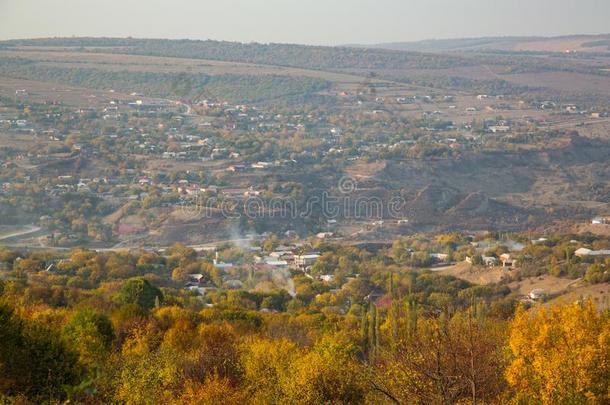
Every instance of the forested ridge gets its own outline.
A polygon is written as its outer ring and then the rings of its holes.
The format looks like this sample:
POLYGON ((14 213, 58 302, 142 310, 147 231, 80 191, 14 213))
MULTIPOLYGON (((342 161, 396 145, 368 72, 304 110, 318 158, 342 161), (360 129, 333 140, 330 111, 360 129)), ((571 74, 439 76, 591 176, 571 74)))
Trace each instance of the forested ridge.
POLYGON ((122 71, 114 71, 91 68, 69 68, 48 66, 26 59, 2 59, 0 63, 0 75, 18 79, 37 80, 103 90, 118 89, 123 92, 138 92, 148 96, 178 99, 202 95, 238 103, 253 103, 272 100, 279 101, 292 97, 306 98, 316 92, 328 88, 330 84, 324 80, 304 77, 273 75, 210 75, 179 72, 173 73, 122 71))
POLYGON ((405 52, 366 48, 311 46, 291 44, 267 44, 218 41, 147 39, 83 38, 50 38, 46 39, 16 40, 3 42, 7 46, 50 46, 79 47, 88 52, 106 52, 158 56, 218 60, 317 69, 337 69, 348 68, 371 69, 399 69, 412 67, 442 68, 469 64, 469 58, 412 52, 405 52))
MULTIPOLYGON (((596 67, 573 63, 586 56, 578 54, 545 53, 486 50, 459 54, 450 52, 440 53, 384 49, 371 47, 337 46, 319 46, 271 43, 267 44, 208 40, 185 40, 117 38, 50 38, 13 40, 0 42, 0 47, 65 47, 83 52, 126 54, 225 61, 333 71, 357 70, 375 72, 381 77, 390 77, 400 70, 419 69, 447 69, 472 66, 498 66, 501 73, 515 73, 557 71, 566 71, 607 76, 608 72, 596 67)), ((584 44, 584 46, 598 46, 606 44, 604 40, 584 44)))

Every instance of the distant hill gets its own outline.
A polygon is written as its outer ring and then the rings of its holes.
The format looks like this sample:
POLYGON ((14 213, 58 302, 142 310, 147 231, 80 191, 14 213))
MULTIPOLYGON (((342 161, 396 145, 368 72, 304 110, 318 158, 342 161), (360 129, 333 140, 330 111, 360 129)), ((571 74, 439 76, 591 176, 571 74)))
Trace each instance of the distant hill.
POLYGON ((610 60, 610 34, 546 38, 484 38, 424 41, 415 43, 385 44, 367 47, 347 46, 334 47, 268 43, 246 43, 205 40, 182 40, 119 38, 49 38, 0 41, 0 77, 24 80, 38 80, 94 89, 120 88, 157 97, 186 99, 197 98, 204 88, 208 97, 221 98, 235 103, 304 102, 327 103, 337 94, 361 93, 363 88, 370 89, 374 86, 388 86, 399 88, 398 93, 405 93, 405 86, 427 94, 437 91, 465 91, 477 94, 534 96, 542 98, 569 97, 570 103, 607 103, 610 85, 606 59, 610 60), (582 53, 566 54, 565 50, 596 52, 591 60, 581 57, 582 53), (558 51, 543 58, 539 57, 541 52, 558 51))
POLYGON ((555 37, 490 37, 476 38, 427 40, 412 42, 401 42, 372 45, 372 48, 404 51, 433 52, 473 51, 488 50, 523 52, 610 52, 610 34, 602 34, 600 35, 579 35, 555 37))
POLYGON ((439 68, 448 68, 454 66, 472 64, 468 59, 453 55, 428 54, 417 52, 401 52, 379 48, 311 46, 291 44, 277 44, 245 43, 222 41, 147 39, 121 38, 45 38, 37 39, 15 40, 0 42, 0 48, 33 47, 59 50, 67 48, 80 51, 169 57, 201 59, 316 69, 343 69, 347 68, 366 69, 439 68))

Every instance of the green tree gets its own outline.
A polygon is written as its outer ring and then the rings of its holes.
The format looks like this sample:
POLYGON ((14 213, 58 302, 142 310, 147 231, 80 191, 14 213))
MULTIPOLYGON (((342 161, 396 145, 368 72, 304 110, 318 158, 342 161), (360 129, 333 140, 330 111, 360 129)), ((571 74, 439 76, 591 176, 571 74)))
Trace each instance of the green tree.
POLYGON ((91 369, 96 368, 97 365, 103 361, 104 357, 108 352, 114 338, 114 333, 112 325, 109 319, 104 315, 96 313, 90 309, 85 309, 76 313, 66 324, 63 329, 63 333, 68 339, 79 354, 81 363, 91 369))
POLYGON ((156 303, 161 303, 163 300, 163 295, 161 291, 147 280, 141 277, 135 277, 127 280, 121 289, 119 297, 123 303, 136 304, 145 309, 152 309, 156 303))
POLYGON ((22 395, 36 402, 52 401, 60 401, 66 397, 66 388, 78 384, 81 372, 77 364, 77 355, 66 347, 60 336, 40 323, 23 319, 15 314, 12 308, 5 304, 0 304, 0 392, 9 396, 22 395))

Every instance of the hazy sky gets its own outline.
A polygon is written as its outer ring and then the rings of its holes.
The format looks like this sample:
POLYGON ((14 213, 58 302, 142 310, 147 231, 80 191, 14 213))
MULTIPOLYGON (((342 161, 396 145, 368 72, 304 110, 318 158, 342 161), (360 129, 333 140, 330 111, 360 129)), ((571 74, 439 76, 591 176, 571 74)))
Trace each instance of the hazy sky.
POLYGON ((218 39, 244 41, 320 44, 372 43, 442 38, 519 35, 559 35, 581 33, 610 33, 610 0, 0 0, 0 35, 1 39, 59 36, 121 36, 169 38, 218 39))

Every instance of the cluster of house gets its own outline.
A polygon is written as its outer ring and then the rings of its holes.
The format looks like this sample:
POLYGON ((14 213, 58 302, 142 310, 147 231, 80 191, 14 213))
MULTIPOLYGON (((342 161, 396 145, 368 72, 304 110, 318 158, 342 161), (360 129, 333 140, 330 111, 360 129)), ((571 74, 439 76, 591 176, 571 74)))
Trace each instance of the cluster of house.
MULTIPOLYGON (((487 267, 496 267, 500 265, 505 268, 512 268, 517 265, 517 261, 510 253, 506 253, 497 258, 494 256, 481 255, 482 263, 487 267)), ((472 256, 468 256, 464 259, 466 263, 473 264, 474 261, 472 256)))
POLYGON ((297 162, 294 160, 277 160, 273 161, 259 161, 254 163, 248 164, 238 164, 232 165, 227 168, 227 171, 235 173, 239 172, 243 172, 247 171, 251 169, 258 170, 262 170, 274 168, 281 167, 285 166, 289 164, 294 164, 297 162))
POLYGON ((10 117, 0 116, 0 127, 3 127, 13 132, 18 133, 35 133, 35 128, 32 122, 26 119, 22 119, 14 117, 10 117))
MULTIPOLYGON (((133 200, 138 200, 147 196, 146 187, 156 187, 162 194, 175 193, 191 196, 195 196, 208 193, 234 197, 249 197, 261 195, 262 191, 254 186, 237 188, 227 187, 220 187, 213 185, 204 185, 184 179, 173 182, 156 182, 148 176, 136 176, 134 180, 110 177, 79 178, 71 175, 61 175, 56 177, 53 185, 46 188, 49 195, 58 195, 69 192, 91 192, 94 187, 101 185, 112 186, 113 192, 97 192, 98 197, 119 201, 121 200, 120 195, 116 193, 122 189, 126 194, 121 194, 126 198, 133 200)), ((4 182, 1 187, 5 191, 9 191, 14 184, 10 182, 4 182)))
MULTIPOLYGON (((379 96, 375 97, 374 102, 377 104, 409 104, 421 102, 422 103, 431 103, 435 101, 448 102, 452 102, 456 97, 452 95, 419 95, 399 95, 392 97, 385 97, 379 96)), ((350 97, 354 100, 358 100, 360 105, 364 104, 362 98, 366 94, 361 91, 354 93, 343 91, 338 94, 342 99, 349 99, 350 97)))
MULTIPOLYGON (((279 246, 277 249, 267 255, 263 255, 261 247, 250 247, 251 252, 257 253, 254 257, 254 263, 239 265, 222 261, 219 257, 218 251, 213 262, 214 267, 225 272, 222 288, 229 289, 239 289, 243 288, 243 282, 228 275, 227 271, 239 267, 246 268, 251 271, 258 272, 268 272, 273 274, 275 272, 285 275, 289 269, 299 270, 307 274, 310 269, 315 263, 320 256, 319 252, 310 252, 306 254, 296 254, 297 246, 279 246)), ((220 287, 214 284, 202 274, 188 274, 188 279, 185 285, 186 289, 196 292, 203 296, 210 290, 215 290, 220 287)))
POLYGON ((254 257, 255 261, 254 267, 259 270, 284 270, 290 268, 298 269, 306 272, 316 261, 320 256, 319 252, 311 252, 307 254, 295 254, 296 247, 280 246, 274 251, 265 256, 258 255, 254 257))
MULTIPOLYGON (((506 268, 512 268, 517 266, 517 261, 512 253, 504 253, 498 257, 481 254, 482 263, 488 267, 495 267, 500 266, 506 268)), ((574 251, 574 255, 581 258, 590 257, 610 257, 610 249, 594 250, 582 247, 574 251)), ((522 250, 524 246, 523 244, 516 242, 506 241, 501 244, 509 247, 512 252, 518 252, 522 250)), ((498 245, 498 244, 482 242, 473 242, 472 244, 480 250, 491 248, 498 245)), ((529 241, 533 244, 538 244, 546 242, 547 238, 539 238, 529 241)), ((470 264, 474 262, 473 257, 467 256, 464 261, 470 264)), ((437 259, 442 259, 438 254, 437 259)), ((578 243, 575 240, 571 243, 578 243)))
POLYGON ((216 116, 220 116, 224 118, 224 124, 222 121, 210 122, 205 122, 206 127, 223 128, 229 130, 241 129, 254 130, 293 130, 304 128, 306 124, 312 123, 320 119, 313 113, 305 114, 273 114, 264 112, 257 108, 257 107, 243 104, 233 105, 227 102, 212 102, 208 100, 204 100, 196 105, 196 109, 201 109, 208 111, 213 110, 216 116))
MULTIPOLYGON (((471 242, 471 245, 479 252, 483 252, 486 250, 502 246, 506 247, 511 253, 506 253, 502 254, 498 257, 481 254, 482 263, 488 267, 495 267, 500 266, 509 269, 517 266, 517 261, 514 256, 514 253, 520 252, 525 248, 525 244, 512 240, 504 240, 502 241, 483 241, 471 242)), ((472 264, 474 258, 468 255, 465 259, 466 262, 472 264)), ((547 239, 541 238, 542 239, 530 241, 535 244, 547 239)))

